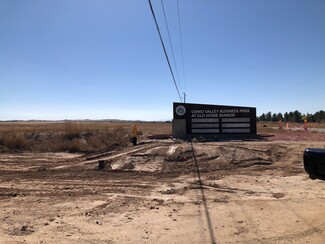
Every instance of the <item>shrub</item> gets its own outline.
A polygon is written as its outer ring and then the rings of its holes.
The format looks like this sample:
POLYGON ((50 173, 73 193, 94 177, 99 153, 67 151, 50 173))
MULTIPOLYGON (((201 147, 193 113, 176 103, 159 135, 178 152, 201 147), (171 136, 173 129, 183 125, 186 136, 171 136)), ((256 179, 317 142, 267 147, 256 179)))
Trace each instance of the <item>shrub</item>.
POLYGON ((121 128, 117 128, 111 131, 99 132, 86 138, 87 144, 91 149, 96 150, 100 150, 111 147, 113 145, 124 145, 128 142, 128 138, 126 137, 127 133, 126 129, 121 128))
POLYGON ((72 152, 79 152, 86 151, 87 148, 85 143, 80 139, 74 139, 72 140, 67 140, 63 142, 59 148, 60 150, 72 152))
POLYGON ((65 138, 71 140, 76 138, 80 138, 81 133, 84 131, 83 128, 84 127, 80 124, 75 123, 77 122, 71 122, 69 121, 64 123, 64 130, 65 138))
POLYGON ((21 133, 8 132, 8 133, 3 133, 0 139, 0 145, 5 147, 11 150, 22 150, 29 149, 30 147, 30 143, 27 138, 25 134, 21 133))
POLYGON ((118 124, 92 123, 82 122, 75 122, 67 121, 69 122, 48 124, 49 123, 36 123, 31 125, 27 123, 22 123, 23 125, 27 124, 30 127, 26 128, 24 126, 13 124, 0 124, 0 151, 15 150, 32 150, 36 152, 51 152, 60 151, 81 152, 85 152, 105 150, 110 150, 115 147, 127 145, 129 141, 128 133, 131 127, 122 123, 118 124))

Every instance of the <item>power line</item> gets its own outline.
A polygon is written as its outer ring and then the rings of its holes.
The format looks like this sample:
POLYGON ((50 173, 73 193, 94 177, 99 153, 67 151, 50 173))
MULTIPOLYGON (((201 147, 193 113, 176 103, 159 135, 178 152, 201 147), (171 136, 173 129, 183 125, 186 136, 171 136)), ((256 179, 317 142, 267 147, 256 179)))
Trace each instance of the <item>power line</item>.
POLYGON ((173 60, 174 61, 174 65, 177 79, 178 81, 178 85, 180 85, 180 89, 182 89, 180 83, 180 81, 178 73, 177 65, 174 53, 173 45, 172 45, 170 33, 169 29, 166 15, 164 6, 163 1, 164 0, 161 0, 161 3, 163 11, 164 18, 167 30, 169 42, 171 48, 173 60))
POLYGON ((178 17, 179 33, 180 38, 181 54, 182 66, 183 76, 184 88, 184 92, 186 92, 186 80, 185 73, 184 62, 183 47, 182 42, 183 44, 182 37, 181 26, 180 17, 179 4, 179 0, 177 0, 177 9, 178 17))
POLYGON ((282 88, 282 90, 273 95, 269 97, 267 97, 259 101, 261 102, 258 103, 266 104, 267 102, 268 101, 275 98, 283 96, 285 94, 293 93, 296 89, 302 85, 304 85, 308 83, 309 86, 310 84, 310 82, 324 75, 325 75, 325 71, 322 72, 317 74, 308 79, 302 80, 298 82, 296 82, 294 87, 292 89, 292 85, 288 85, 288 86, 282 88))
POLYGON ((150 6, 151 12, 155 22, 156 26, 160 39, 163 49, 168 65, 173 79, 174 84, 178 94, 180 100, 182 103, 182 99, 177 85, 173 71, 170 63, 166 49, 163 41, 159 27, 157 22, 153 8, 151 2, 151 0, 148 0, 150 6))

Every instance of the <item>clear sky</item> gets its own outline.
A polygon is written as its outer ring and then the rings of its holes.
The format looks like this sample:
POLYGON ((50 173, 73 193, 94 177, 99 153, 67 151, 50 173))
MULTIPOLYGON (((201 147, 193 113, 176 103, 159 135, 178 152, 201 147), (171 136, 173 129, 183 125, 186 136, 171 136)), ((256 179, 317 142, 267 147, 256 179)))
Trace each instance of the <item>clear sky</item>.
MULTIPOLYGON (((0 120, 25 119, 119 119, 164 120, 172 119, 172 102, 180 102, 171 77, 147 0, 0 0, 0 120)), ((160 0, 152 0, 154 9, 181 93, 186 92, 188 102, 197 103, 256 107, 258 115, 264 112, 282 112, 297 110, 303 113, 312 113, 325 109, 325 0, 179 0, 180 19, 184 64, 183 70, 176 0, 163 0, 176 62, 176 69, 173 60, 160 0)))

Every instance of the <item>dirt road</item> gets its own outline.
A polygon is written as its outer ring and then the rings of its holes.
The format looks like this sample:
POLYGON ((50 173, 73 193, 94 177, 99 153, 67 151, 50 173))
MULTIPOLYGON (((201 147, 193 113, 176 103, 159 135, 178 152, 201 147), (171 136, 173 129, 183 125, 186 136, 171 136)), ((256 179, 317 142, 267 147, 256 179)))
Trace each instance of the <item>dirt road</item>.
POLYGON ((0 243, 7 243, 147 243, 322 243, 325 238, 325 181, 310 180, 303 170, 302 154, 305 147, 324 147, 324 142, 293 142, 277 141, 192 143, 167 140, 159 141, 144 141, 142 145, 118 149, 98 155, 90 155, 59 153, 21 153, 0 155, 0 243), (97 170, 98 159, 107 159, 113 169, 97 170))

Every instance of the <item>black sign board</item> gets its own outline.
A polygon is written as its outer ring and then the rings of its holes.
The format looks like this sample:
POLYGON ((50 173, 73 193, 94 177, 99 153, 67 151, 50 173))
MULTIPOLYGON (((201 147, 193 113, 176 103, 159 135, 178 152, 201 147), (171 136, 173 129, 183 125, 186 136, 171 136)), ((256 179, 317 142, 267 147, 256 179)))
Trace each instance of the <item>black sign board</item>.
POLYGON ((256 134, 256 108, 252 107, 243 107, 233 106, 215 105, 193 104, 187 103, 173 103, 173 117, 175 120, 180 119, 186 119, 186 134, 252 134, 256 134))

